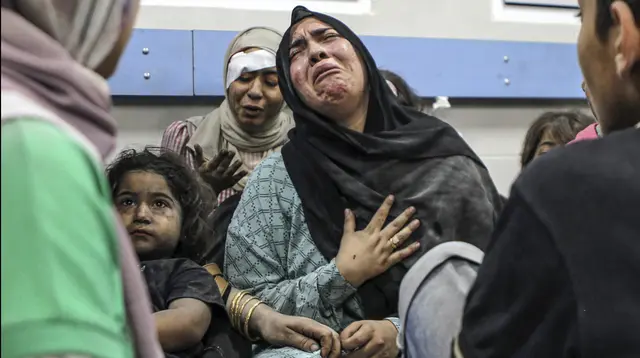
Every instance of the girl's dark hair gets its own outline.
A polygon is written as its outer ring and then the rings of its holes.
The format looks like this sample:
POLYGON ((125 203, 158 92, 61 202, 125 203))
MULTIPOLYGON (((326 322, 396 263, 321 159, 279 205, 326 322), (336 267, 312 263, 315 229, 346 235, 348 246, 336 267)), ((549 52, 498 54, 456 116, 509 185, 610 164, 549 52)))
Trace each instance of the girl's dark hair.
POLYGON ((537 149, 543 136, 546 131, 550 131, 551 136, 560 143, 565 144, 573 140, 579 132, 595 122, 594 118, 576 111, 564 111, 562 112, 546 112, 536 119, 530 127, 526 134, 521 155, 521 165, 523 168, 533 160, 537 149))
POLYGON ((181 156, 164 148, 148 147, 141 151, 133 149, 122 151, 106 171, 113 197, 117 195, 121 182, 127 173, 133 171, 144 171, 156 173, 164 177, 173 195, 178 201, 182 210, 182 218, 179 243, 173 256, 175 258, 188 258, 200 264, 208 248, 208 239, 212 234, 212 230, 209 224, 209 218, 213 211, 213 193, 210 188, 201 182, 196 172, 189 168, 181 156))
POLYGON ((398 102, 402 105, 413 108, 417 110, 422 111, 423 107, 421 99, 402 77, 393 72, 388 70, 380 69, 379 71, 385 80, 390 81, 394 85, 397 90, 398 94, 397 96, 398 102))

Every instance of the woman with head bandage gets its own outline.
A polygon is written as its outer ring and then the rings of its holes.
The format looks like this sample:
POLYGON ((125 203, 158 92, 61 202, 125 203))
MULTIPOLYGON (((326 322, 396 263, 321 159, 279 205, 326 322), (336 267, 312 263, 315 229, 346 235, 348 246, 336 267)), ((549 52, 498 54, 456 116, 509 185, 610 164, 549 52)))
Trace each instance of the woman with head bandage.
POLYGON ((266 27, 253 27, 239 33, 230 44, 225 56, 223 73, 225 92, 225 99, 220 106, 205 116, 199 116, 172 123, 165 131, 162 140, 162 146, 180 153, 194 169, 200 168, 208 158, 210 165, 204 169, 208 169, 207 181, 218 196, 218 204, 242 191, 251 172, 259 162, 271 153, 278 150, 285 143, 289 129, 293 126, 292 117, 284 110, 284 104, 278 83, 278 78, 275 67, 275 54, 282 34, 266 27))
POLYGON ((225 55, 223 74, 225 93, 225 98, 220 106, 205 116, 194 117, 172 123, 165 131, 162 140, 162 147, 178 152, 183 156, 191 167, 200 171, 203 178, 214 190, 218 198, 214 221, 216 232, 216 242, 222 242, 221 246, 216 245, 210 261, 222 265, 225 232, 250 174, 259 162, 272 153, 279 150, 287 140, 287 133, 294 126, 292 116, 286 111, 280 90, 275 65, 277 47, 282 37, 277 31, 263 27, 253 27, 239 33, 230 44, 225 55), (229 197, 229 201, 222 205, 229 197))

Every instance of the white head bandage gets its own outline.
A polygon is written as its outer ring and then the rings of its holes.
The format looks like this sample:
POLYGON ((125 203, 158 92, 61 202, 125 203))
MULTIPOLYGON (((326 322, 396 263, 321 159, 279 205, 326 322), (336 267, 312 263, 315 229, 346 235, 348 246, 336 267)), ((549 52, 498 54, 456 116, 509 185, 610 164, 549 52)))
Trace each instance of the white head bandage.
POLYGON ((229 61, 227 73, 226 84, 227 88, 244 73, 252 72, 268 68, 276 67, 276 56, 271 52, 262 49, 255 51, 246 53, 244 52, 239 52, 232 56, 229 61))

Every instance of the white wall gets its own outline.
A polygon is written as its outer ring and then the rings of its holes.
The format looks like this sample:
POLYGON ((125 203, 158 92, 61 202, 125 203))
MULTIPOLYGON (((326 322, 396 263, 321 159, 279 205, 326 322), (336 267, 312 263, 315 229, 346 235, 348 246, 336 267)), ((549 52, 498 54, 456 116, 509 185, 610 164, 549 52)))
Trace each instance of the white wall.
MULTIPOLYGON (((441 117, 453 125, 480 156, 487 166, 500 192, 508 195, 510 185, 519 171, 519 157, 523 138, 530 123, 539 115, 545 111, 554 109, 573 108, 577 107, 545 104, 547 105, 516 106, 494 105, 473 105, 455 107, 443 113, 441 117)), ((115 105, 114 114, 120 124, 119 149, 130 147, 141 147, 148 144, 159 145, 162 132, 172 121, 205 114, 214 108, 214 104, 209 105, 163 105, 157 104, 137 105, 115 105)))
POLYGON ((338 17, 360 35, 477 39, 574 43, 577 35, 579 22, 575 16, 577 11, 569 9, 551 9, 503 5, 503 0, 329 0, 319 1, 297 0, 143 0, 136 27, 149 28, 202 30, 238 30, 257 25, 269 26, 284 31, 289 23, 290 11, 295 4, 307 5, 312 10, 325 11, 338 17))

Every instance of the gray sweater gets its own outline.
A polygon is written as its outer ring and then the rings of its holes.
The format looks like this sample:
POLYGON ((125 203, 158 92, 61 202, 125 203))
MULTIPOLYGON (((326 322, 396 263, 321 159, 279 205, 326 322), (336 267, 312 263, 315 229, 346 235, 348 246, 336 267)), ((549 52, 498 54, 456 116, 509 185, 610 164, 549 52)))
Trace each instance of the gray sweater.
POLYGON ((461 323, 466 297, 476 277, 478 269, 484 255, 482 251, 473 245, 463 242, 445 242, 435 247, 420 258, 404 277, 400 289, 399 312, 401 327, 398 337, 398 346, 403 352, 403 356, 409 358, 448 358, 451 354, 451 344, 461 327, 461 323))

